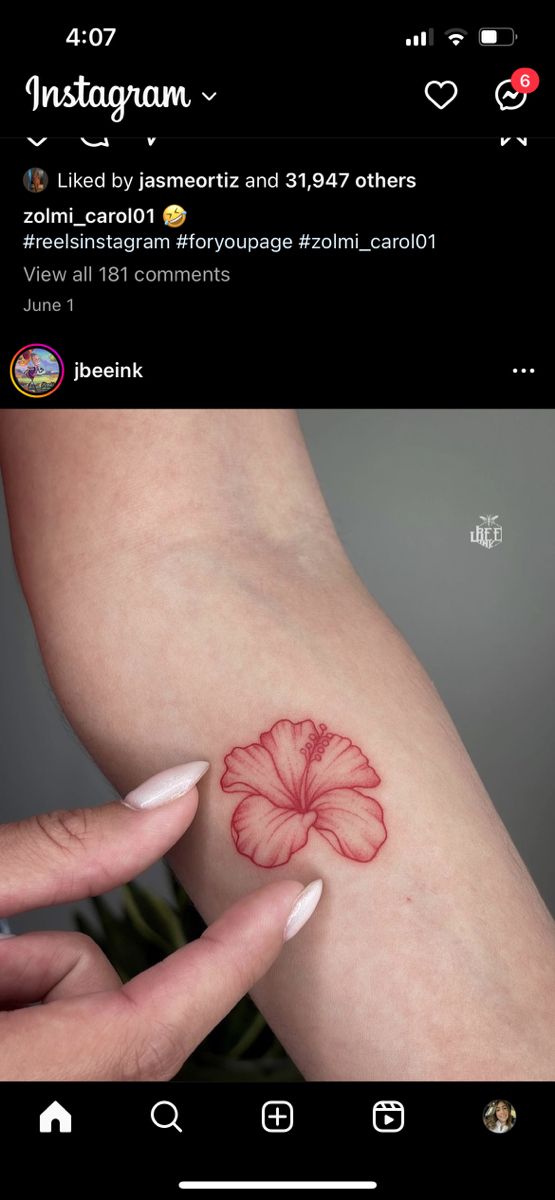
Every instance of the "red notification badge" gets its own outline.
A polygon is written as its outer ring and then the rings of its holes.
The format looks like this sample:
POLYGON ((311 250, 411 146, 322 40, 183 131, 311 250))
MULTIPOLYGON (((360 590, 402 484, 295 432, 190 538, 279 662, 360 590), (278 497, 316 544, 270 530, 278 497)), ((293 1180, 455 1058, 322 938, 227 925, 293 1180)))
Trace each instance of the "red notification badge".
POLYGON ((520 93, 529 94, 535 91, 538 87, 540 82, 540 78, 537 72, 531 68, 519 68, 513 72, 511 79, 511 83, 514 90, 520 93))

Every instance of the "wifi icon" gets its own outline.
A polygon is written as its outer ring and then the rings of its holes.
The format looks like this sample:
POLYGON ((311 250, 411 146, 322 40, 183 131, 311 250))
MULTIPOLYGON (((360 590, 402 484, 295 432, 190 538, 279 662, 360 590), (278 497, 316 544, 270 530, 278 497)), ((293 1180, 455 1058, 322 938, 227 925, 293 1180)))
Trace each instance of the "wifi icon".
POLYGON ((460 28, 453 28, 445 31, 445 35, 453 45, 458 46, 464 39, 468 35, 468 31, 460 28))

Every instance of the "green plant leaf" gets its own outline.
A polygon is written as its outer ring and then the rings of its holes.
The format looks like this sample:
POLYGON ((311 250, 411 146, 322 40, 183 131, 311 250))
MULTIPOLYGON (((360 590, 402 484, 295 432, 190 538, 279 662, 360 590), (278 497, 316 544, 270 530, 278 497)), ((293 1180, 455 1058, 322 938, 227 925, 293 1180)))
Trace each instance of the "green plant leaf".
POLYGON ((227 1059, 241 1059, 253 1045, 260 1035, 267 1027, 266 1022, 261 1013, 257 1011, 253 1019, 248 1027, 244 1031, 239 1039, 233 1047, 227 1051, 227 1059))
POLYGON ((184 908, 191 903, 185 890, 167 863, 164 863, 167 873, 170 886, 174 896, 176 907, 179 913, 184 908))
POLYGON ((136 883, 127 883, 124 889, 124 895, 133 900, 133 905, 127 909, 131 917, 131 908, 136 917, 137 911, 147 926, 162 941, 161 949, 166 948, 168 954, 185 944, 185 938, 183 928, 179 918, 167 901, 141 887, 136 883))
POLYGON ((92 902, 97 914, 101 927, 103 936, 101 939, 95 932, 91 935, 104 951, 123 981, 126 982, 146 966, 143 943, 134 941, 129 938, 126 928, 126 922, 114 915, 105 900, 101 897, 93 897, 92 902))
POLYGON ((175 948, 168 939, 157 932, 145 917, 142 910, 143 905, 139 906, 136 894, 136 885, 126 885, 122 888, 124 908, 133 929, 139 938, 156 947, 162 957, 168 954, 175 948))
POLYGON ((302 1082, 302 1076, 288 1058, 277 1060, 264 1058, 252 1060, 236 1060, 218 1056, 197 1053, 188 1060, 174 1079, 180 1081, 256 1082, 302 1082))

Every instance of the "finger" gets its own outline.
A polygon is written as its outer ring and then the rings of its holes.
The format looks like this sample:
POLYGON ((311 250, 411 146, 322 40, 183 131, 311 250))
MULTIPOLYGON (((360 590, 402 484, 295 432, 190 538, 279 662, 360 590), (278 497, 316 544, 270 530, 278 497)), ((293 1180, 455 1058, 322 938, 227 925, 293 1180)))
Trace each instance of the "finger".
POLYGON ((77 932, 31 932, 0 941, 0 1008, 5 1010, 39 1002, 50 1002, 97 992, 119 990, 122 985, 119 976, 92 938, 77 932))
POLYGON ((302 891, 302 884, 280 880, 243 898, 214 923, 197 942, 184 947, 115 992, 57 1001, 49 1005, 0 1014, 0 1080, 171 1080, 193 1048, 267 970, 279 953, 285 938, 297 932, 313 912, 321 893, 321 880, 302 891))
POLYGON ((38 907, 79 899, 107 891, 133 878, 164 855, 189 826, 195 814, 198 802, 198 793, 194 785, 209 767, 207 763, 196 762, 161 772, 129 794, 123 802, 118 801, 97 807, 40 814, 19 822, 0 826, 0 911, 6 916, 38 907))
POLYGON ((136 1011, 138 1029, 151 1036, 156 1025, 163 1024, 170 1061, 170 1078, 194 1048, 267 971, 281 951, 285 940, 297 933, 315 910, 322 892, 322 880, 317 880, 305 889, 298 883, 287 881, 276 882, 243 897, 210 926, 199 939, 138 976, 123 987, 122 996, 132 1003, 136 1011))

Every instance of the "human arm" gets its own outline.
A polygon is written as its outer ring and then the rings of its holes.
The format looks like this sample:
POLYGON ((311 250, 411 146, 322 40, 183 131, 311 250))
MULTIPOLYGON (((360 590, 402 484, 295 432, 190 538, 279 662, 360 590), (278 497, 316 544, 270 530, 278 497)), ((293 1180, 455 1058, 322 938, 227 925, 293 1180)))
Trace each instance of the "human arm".
POLYGON ((16 561, 53 688, 73 727, 120 793, 164 765, 193 756, 212 763, 194 824, 171 857, 175 868, 204 917, 210 920, 243 891, 292 870, 301 881, 323 876, 326 890, 316 918, 253 992, 256 1001, 307 1078, 550 1078, 555 1064, 551 1013, 555 963, 552 921, 502 825, 432 684, 405 642, 360 582, 336 537, 292 412, 278 410, 52 411, 16 411, 3 414, 2 458, 16 561), (352 741, 381 779, 371 794, 383 809, 387 838, 368 862, 341 853, 311 827, 306 844, 283 867, 259 867, 236 849, 229 824, 242 794, 221 790, 225 755, 254 743, 284 717, 296 725, 307 717, 352 741))

